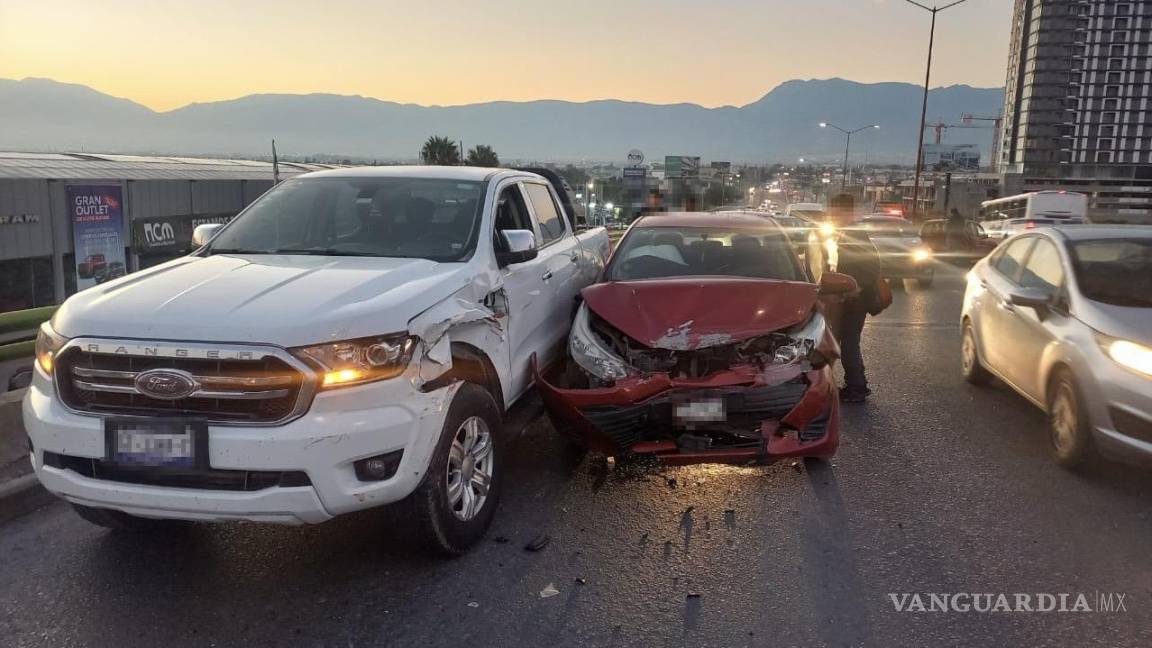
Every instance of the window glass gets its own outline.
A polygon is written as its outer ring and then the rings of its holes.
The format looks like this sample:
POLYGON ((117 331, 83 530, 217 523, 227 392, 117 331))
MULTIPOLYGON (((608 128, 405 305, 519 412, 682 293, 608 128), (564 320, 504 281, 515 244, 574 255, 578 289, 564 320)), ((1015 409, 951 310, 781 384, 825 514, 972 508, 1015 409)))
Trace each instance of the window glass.
POLYGON ((28 258, 0 261, 0 313, 51 305, 55 303, 54 276, 51 257, 28 258))
POLYGON ((533 183, 525 183, 524 187, 532 204, 539 225, 542 240, 539 244, 542 246, 560 238, 564 233, 564 225, 551 194, 546 186, 533 183))
POLYGON ((1076 241, 1071 246, 1076 278, 1081 292, 1089 299, 1118 306, 1152 308, 1152 239, 1147 238, 1108 239, 1076 241))
POLYGON ((506 230, 525 230, 535 233, 529 213, 518 184, 514 184, 503 189, 500 193, 496 203, 495 230, 495 246, 498 251, 504 249, 504 240, 497 233, 506 230))
POLYGON ((780 231, 744 230, 737 231, 696 227, 646 227, 632 230, 621 242, 606 273, 609 280, 622 281, 682 276, 722 276, 747 277, 793 281, 808 281, 797 262, 793 248, 787 237, 780 231))
POLYGON ((1054 292, 1062 285, 1064 274, 1059 254, 1055 245, 1046 240, 1041 239, 1037 242, 1020 278, 1020 285, 1029 288, 1039 288, 1054 292))
POLYGON ((1014 241, 1008 246, 995 262, 996 269, 1011 280, 1015 282, 1029 250, 1034 242, 1034 237, 1029 237, 1014 241))

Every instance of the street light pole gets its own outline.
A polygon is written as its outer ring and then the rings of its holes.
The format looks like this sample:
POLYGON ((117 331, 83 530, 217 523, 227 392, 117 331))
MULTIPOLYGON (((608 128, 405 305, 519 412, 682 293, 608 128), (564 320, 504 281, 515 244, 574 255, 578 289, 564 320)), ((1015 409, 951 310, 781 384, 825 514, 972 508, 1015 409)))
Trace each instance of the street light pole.
POLYGON ((904 0, 907 2, 930 12, 932 16, 931 20, 930 35, 925 79, 922 102, 922 108, 918 139, 914 185, 914 192, 912 210, 912 220, 916 221, 919 211, 919 196, 923 158, 924 131, 926 123, 926 112, 929 89, 934 42, 934 33, 937 13, 968 1, 966 0, 957 0, 941 7, 929 7, 913 0, 904 0))
POLYGON ((852 135, 868 129, 879 129, 881 126, 874 124, 865 126, 852 130, 848 130, 827 122, 820 122, 820 128, 832 128, 846 134, 846 142, 843 167, 842 172, 842 192, 846 190, 847 186, 848 172, 849 154, 851 139, 852 135))

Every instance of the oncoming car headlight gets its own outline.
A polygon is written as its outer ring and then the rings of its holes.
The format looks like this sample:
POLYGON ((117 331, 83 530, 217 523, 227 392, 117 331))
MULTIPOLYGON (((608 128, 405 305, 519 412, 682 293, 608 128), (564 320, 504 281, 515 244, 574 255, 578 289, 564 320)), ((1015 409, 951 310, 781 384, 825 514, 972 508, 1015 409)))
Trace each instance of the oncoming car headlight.
POLYGON ((331 388, 355 385, 392 378, 401 374, 410 363, 417 339, 404 333, 394 335, 362 338, 291 349, 292 354, 319 368, 321 388, 331 388))
POLYGON ((573 323, 569 339, 569 353, 573 361, 590 374, 604 380, 616 380, 626 377, 629 372, 628 367, 622 359, 604 345, 590 327, 587 305, 581 304, 573 323))
POLYGON ((932 259, 932 250, 926 247, 918 247, 913 249, 911 255, 913 262, 920 263, 926 262, 932 259))
POLYGON ((35 353, 36 363, 45 374, 51 376, 55 365, 56 356, 61 348, 67 343, 67 339, 55 332, 47 321, 39 329, 35 344, 35 353))

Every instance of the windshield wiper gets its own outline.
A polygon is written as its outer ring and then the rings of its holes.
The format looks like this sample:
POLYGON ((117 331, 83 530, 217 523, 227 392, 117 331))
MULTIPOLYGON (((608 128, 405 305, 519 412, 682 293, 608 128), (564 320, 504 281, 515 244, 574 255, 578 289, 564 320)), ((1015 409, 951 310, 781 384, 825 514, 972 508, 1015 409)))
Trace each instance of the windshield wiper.
POLYGON ((281 248, 271 252, 275 254, 294 254, 324 256, 345 256, 368 257, 378 257, 383 255, 376 253, 348 251, 331 248, 281 248))

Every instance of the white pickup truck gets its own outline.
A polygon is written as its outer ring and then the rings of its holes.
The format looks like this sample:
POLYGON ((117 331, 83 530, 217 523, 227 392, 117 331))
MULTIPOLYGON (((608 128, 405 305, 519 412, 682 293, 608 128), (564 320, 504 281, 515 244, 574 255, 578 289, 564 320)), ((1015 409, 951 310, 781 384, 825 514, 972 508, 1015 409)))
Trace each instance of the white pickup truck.
POLYGON ((84 290, 66 301, 39 333, 35 374, 23 406, 35 470, 44 487, 69 501, 88 521, 118 529, 148 529, 165 519, 318 523, 344 513, 406 500, 431 547, 460 554, 484 535, 498 504, 503 472, 502 417, 532 385, 529 358, 558 359, 564 349, 578 293, 601 272, 610 243, 603 228, 577 233, 560 187, 530 172, 458 167, 369 167, 317 172, 282 182, 226 225, 204 225, 195 234, 204 245, 191 255, 84 290))

